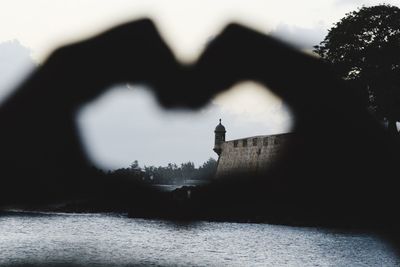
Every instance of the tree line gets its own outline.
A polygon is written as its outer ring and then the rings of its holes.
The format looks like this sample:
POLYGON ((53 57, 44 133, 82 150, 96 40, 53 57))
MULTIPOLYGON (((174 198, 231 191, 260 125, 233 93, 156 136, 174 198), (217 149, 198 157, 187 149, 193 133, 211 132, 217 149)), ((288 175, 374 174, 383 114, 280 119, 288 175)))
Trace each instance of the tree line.
POLYGON ((139 163, 136 159, 128 168, 122 168, 107 172, 105 175, 111 177, 124 177, 133 181, 142 182, 148 184, 163 184, 167 185, 182 184, 192 181, 207 180, 212 179, 216 171, 217 162, 214 158, 210 158, 197 168, 195 166, 193 162, 189 161, 178 165, 175 163, 168 163, 167 166, 148 166, 140 167, 139 163))

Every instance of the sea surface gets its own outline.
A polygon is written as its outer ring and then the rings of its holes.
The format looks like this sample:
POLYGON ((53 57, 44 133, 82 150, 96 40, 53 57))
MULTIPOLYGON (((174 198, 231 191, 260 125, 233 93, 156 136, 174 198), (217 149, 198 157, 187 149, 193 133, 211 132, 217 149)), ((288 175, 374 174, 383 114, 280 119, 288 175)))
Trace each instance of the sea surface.
POLYGON ((123 214, 64 214, 13 212, 0 213, 0 266, 19 266, 25 264, 55 266, 68 266, 72 265, 83 266, 347 266, 400 266, 399 260, 389 245, 375 235, 313 228, 281 226, 262 224, 201 222, 190 224, 175 223, 161 220, 129 219, 123 214))

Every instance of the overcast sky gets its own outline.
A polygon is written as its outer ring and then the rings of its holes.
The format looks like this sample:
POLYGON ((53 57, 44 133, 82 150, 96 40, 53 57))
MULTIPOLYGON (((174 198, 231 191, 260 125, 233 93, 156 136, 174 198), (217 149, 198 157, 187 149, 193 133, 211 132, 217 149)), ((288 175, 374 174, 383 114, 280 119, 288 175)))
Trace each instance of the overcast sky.
MULTIPOLYGON (((208 40, 217 34, 229 21, 237 21, 266 33, 270 33, 304 50, 309 50, 323 39, 330 27, 347 13, 363 5, 375 5, 383 2, 372 0, 279 0, 111 0, 0 0, 0 101, 33 69, 44 60, 53 49, 65 43, 85 38, 120 23, 143 17, 150 17, 154 19, 158 27, 178 58, 184 61, 193 61, 201 52, 208 40)), ((283 103, 258 84, 249 82, 237 85, 233 89, 211 101, 209 105, 198 112, 167 111, 160 109, 149 91, 138 86, 120 87, 114 88, 88 106, 83 107, 77 118, 88 153, 94 163, 106 169, 125 167, 135 160, 139 160, 140 165, 165 165, 169 162, 181 163, 187 161, 194 161, 197 165, 216 155, 212 152, 213 140, 213 131, 220 117, 227 129, 227 140, 249 136, 286 132, 290 130, 290 113, 283 103)), ((384 3, 398 4, 398 0, 391 0, 384 3)))

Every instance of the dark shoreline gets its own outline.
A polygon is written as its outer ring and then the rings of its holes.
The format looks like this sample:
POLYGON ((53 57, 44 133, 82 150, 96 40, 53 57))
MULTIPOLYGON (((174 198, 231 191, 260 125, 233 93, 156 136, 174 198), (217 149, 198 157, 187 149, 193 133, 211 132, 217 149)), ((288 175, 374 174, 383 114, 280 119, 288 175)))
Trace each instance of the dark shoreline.
POLYGON ((276 213, 276 208, 269 213, 259 205, 250 212, 246 213, 239 209, 235 212, 229 211, 223 211, 225 205, 219 206, 208 206, 211 202, 200 202, 204 199, 197 194, 204 193, 205 188, 201 186, 183 186, 169 192, 158 192, 156 198, 152 197, 141 199, 147 205, 138 205, 128 204, 118 200, 83 199, 63 202, 50 205, 35 205, 28 207, 7 207, 0 210, 0 215, 10 213, 16 213, 20 212, 30 214, 40 213, 53 214, 61 213, 68 214, 119 214, 134 219, 142 219, 165 220, 180 223, 188 224, 200 221, 213 222, 240 223, 263 224, 277 225, 297 227, 320 227, 328 229, 333 229, 349 231, 378 231, 382 228, 376 225, 366 224, 358 220, 351 219, 345 220, 338 220, 331 217, 321 220, 317 220, 313 217, 291 215, 291 213, 282 212, 276 213))

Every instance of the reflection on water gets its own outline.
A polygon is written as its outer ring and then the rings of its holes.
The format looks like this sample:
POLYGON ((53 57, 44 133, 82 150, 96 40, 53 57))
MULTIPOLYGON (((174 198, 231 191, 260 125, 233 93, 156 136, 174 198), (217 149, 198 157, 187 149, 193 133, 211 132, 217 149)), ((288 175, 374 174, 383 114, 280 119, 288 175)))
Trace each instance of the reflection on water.
POLYGON ((53 264, 67 262, 79 265, 126 265, 209 266, 400 266, 400 263, 389 246, 375 236, 364 234, 346 233, 319 229, 268 225, 264 224, 251 224, 200 222, 189 225, 178 225, 170 222, 157 220, 129 219, 123 215, 109 214, 56 214, 11 212, 0 214, 0 265, 19 265, 25 263, 45 263, 53 264))

